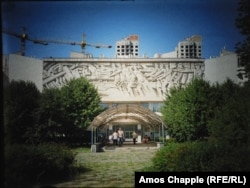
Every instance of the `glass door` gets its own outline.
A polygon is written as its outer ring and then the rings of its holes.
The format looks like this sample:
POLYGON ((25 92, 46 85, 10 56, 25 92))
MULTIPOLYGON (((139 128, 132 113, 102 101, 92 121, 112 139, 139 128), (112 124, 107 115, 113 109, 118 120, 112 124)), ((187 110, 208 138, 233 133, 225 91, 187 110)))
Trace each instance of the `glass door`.
POLYGON ((132 140, 132 135, 133 131, 137 131, 137 125, 114 125, 114 130, 119 130, 117 129, 122 128, 123 132, 124 130, 124 135, 126 139, 130 139, 131 138, 132 140))

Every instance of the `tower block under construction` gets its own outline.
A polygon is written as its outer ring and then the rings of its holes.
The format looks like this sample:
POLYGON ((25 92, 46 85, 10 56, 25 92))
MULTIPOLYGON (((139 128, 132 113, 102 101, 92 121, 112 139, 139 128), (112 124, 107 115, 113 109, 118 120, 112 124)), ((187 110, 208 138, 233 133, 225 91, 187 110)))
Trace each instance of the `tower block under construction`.
POLYGON ((131 35, 123 39, 116 42, 116 57, 119 58, 134 57, 138 57, 139 53, 139 39, 138 35, 131 35))

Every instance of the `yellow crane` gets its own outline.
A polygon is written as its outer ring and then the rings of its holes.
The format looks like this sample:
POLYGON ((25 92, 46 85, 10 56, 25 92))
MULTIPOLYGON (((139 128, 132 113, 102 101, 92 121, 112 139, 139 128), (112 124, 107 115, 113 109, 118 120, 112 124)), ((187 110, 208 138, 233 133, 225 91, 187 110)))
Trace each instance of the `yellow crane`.
POLYGON ((38 39, 29 37, 26 32, 24 27, 22 28, 22 32, 21 34, 17 33, 11 31, 6 29, 2 29, 2 32, 15 37, 20 38, 21 46, 21 53, 24 57, 25 53, 25 45, 26 41, 30 41, 36 44, 47 45, 50 43, 62 44, 71 45, 77 45, 81 47, 82 51, 82 53, 86 53, 84 51, 86 46, 89 46, 97 48, 112 48, 112 46, 111 45, 95 44, 90 44, 86 42, 85 38, 85 34, 83 34, 83 40, 79 42, 62 40, 44 39, 38 39))

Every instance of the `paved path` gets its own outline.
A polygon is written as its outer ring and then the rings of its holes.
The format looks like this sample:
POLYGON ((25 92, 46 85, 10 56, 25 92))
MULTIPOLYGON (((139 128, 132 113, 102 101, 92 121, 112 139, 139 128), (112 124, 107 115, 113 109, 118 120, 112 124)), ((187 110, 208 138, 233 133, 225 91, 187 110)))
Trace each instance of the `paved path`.
POLYGON ((104 147, 104 152, 88 153, 78 153, 76 157, 78 164, 82 165, 90 170, 80 175, 73 180, 60 183, 54 185, 59 188, 72 188, 77 187, 81 188, 90 187, 134 187, 134 172, 139 171, 143 168, 148 167, 152 164, 151 161, 152 158, 155 154, 158 149, 156 146, 148 145, 141 145, 125 145, 121 147, 115 146, 117 147, 104 147))

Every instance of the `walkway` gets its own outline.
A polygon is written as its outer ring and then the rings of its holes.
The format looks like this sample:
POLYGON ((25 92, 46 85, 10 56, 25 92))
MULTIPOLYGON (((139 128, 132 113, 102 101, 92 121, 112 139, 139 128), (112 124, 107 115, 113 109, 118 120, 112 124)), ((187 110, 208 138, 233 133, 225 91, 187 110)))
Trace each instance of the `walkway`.
POLYGON ((103 187, 134 187, 134 172, 139 171, 143 168, 148 167, 152 164, 151 161, 152 158, 155 154, 158 149, 155 144, 135 144, 137 145, 130 144, 126 144, 121 147, 117 146, 115 147, 111 146, 103 148, 104 152, 100 152, 92 153, 91 152, 85 153, 79 153, 76 157, 79 164, 89 169, 90 170, 82 174, 81 174, 72 181, 64 182, 55 185, 56 187, 61 188, 71 188, 78 187, 76 188, 103 187))

